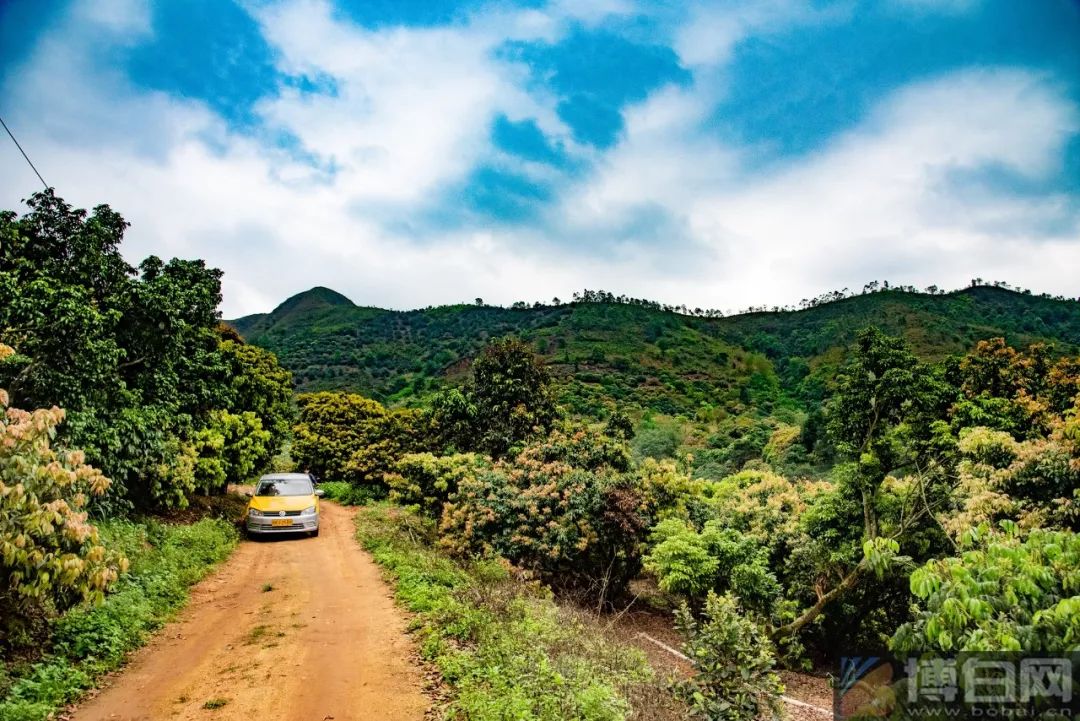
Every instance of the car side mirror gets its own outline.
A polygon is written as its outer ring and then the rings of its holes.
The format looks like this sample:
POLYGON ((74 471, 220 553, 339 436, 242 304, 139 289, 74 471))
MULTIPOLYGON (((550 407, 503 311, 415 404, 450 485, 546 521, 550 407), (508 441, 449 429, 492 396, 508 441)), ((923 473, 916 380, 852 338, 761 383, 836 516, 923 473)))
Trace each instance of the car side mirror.
POLYGON ((244 496, 249 498, 253 497, 253 496, 252 492, 244 492, 244 496))
POLYGON ((324 497, 326 492, 322 489, 315 489, 314 494, 318 497, 324 497))

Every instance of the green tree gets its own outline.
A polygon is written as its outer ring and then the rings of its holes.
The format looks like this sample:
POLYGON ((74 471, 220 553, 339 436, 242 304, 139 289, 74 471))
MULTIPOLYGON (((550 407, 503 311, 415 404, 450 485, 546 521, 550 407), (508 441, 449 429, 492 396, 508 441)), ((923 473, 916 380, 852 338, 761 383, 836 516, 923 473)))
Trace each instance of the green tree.
POLYGON ((292 455, 299 468, 309 470, 326 480, 340 480, 355 483, 384 485, 386 473, 392 471, 399 456, 415 450, 419 435, 420 413, 409 410, 389 410, 376 401, 354 394, 334 392, 320 392, 298 396, 299 418, 294 430, 292 455))
MULTIPOLYGON (((81 601, 98 601, 126 567, 126 560, 109 554, 100 541, 97 530, 87 519, 85 508, 89 496, 103 494, 110 483, 100 471, 86 464, 83 452, 53 448, 51 440, 65 413, 56 407, 29 412, 8 407, 8 393, 0 388, 0 609, 0 649, 25 640, 32 625, 45 619, 50 612, 62 611, 81 601)), ((10 355, 10 348, 0 345, 0 356, 10 355)))
POLYGON ((267 450, 267 457, 256 463, 255 472, 263 470, 266 462, 280 451, 283 442, 287 437, 294 419, 292 374, 280 365, 275 355, 261 348, 233 339, 224 339, 218 347, 228 371, 230 393, 227 407, 244 412, 250 412, 259 418, 263 429, 270 434, 267 450))
POLYGON ((1037 529, 1024 538, 1013 522, 1002 523, 1003 532, 992 532, 987 524, 970 529, 963 540, 962 555, 931 561, 910 575, 910 589, 920 602, 915 620, 897 630, 891 642, 892 649, 910 654, 926 651, 1024 651, 1030 653, 1062 653, 1076 650, 1080 635, 1080 536, 1072 532, 1037 529))
POLYGON ((256 413, 272 436, 271 446, 276 448, 288 427, 288 378, 264 351, 222 345, 218 328, 221 272, 198 261, 147 258, 135 269, 124 260, 119 249, 128 224, 108 206, 99 206, 91 213, 73 208, 49 190, 32 196, 26 216, 0 212, 0 321, 0 336, 16 351, 0 362, 0 385, 7 387, 14 403, 26 407, 64 407, 69 419, 59 431, 61 442, 84 449, 90 461, 113 481, 107 495, 93 500, 98 510, 106 512, 128 506, 184 505, 195 486, 189 461, 199 432, 213 422, 213 412, 256 413))
POLYGON ((556 409, 550 385, 550 377, 542 361, 526 344, 515 338, 509 337, 494 341, 485 348, 472 364, 472 393, 482 432, 481 448, 494 456, 501 456, 530 437, 544 433, 551 428, 556 416, 556 409))
POLYGON ((629 441, 634 436, 634 428, 633 423, 629 416, 620 409, 614 409, 608 418, 605 427, 606 433, 612 437, 625 441, 629 441))
POLYGON ((676 614, 676 624, 687 638, 684 648, 696 671, 695 676, 676 684, 676 691, 690 706, 696 716, 711 721, 752 721, 767 717, 778 718, 781 713, 780 695, 784 689, 775 670, 775 651, 765 631, 749 617, 740 612, 738 599, 730 594, 721 596, 710 592, 706 600, 703 618, 699 622, 685 605, 676 614))
POLYGON ((452 453, 476 447, 479 433, 479 414, 472 394, 456 388, 452 388, 437 393, 431 398, 425 411, 431 443, 439 450, 452 453))
POLYGON ((847 462, 836 470, 838 481, 832 494, 841 509, 848 500, 861 508, 862 531, 850 527, 841 529, 840 535, 854 552, 846 560, 831 553, 828 565, 822 567, 822 577, 830 579, 817 587, 815 602, 774 633, 778 638, 793 635, 819 616, 827 606, 858 585, 869 572, 883 577, 900 550, 900 543, 916 529, 928 524, 936 528, 933 515, 944 494, 941 487, 947 480, 937 459, 947 427, 942 420, 954 395, 934 374, 931 368, 917 360, 901 339, 889 337, 873 327, 859 332, 852 359, 838 377, 835 392, 827 407, 828 429, 841 459, 847 462), (912 472, 906 481, 888 484, 888 480, 906 471, 912 472))

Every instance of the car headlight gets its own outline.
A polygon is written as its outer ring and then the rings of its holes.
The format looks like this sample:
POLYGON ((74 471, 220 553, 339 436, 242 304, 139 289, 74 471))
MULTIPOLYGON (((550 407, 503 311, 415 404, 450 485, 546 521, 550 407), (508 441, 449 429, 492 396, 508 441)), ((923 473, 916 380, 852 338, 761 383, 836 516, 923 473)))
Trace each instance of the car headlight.
POLYGON ((252 508, 248 511, 249 518, 250 517, 257 517, 262 515, 262 514, 259 510, 252 508))
POLYGON ((304 515, 314 515, 316 512, 316 507, 313 505, 303 510, 302 513, 304 515))

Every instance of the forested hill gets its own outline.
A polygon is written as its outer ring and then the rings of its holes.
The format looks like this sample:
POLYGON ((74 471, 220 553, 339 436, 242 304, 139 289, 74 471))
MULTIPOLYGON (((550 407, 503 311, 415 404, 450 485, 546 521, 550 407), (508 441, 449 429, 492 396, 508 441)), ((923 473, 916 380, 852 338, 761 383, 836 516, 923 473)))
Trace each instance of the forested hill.
POLYGON ((1012 346, 1046 341, 1060 353, 1080 350, 1080 303, 987 286, 977 286, 946 294, 919 293, 906 290, 882 290, 832 301, 797 311, 757 312, 721 318, 679 314, 636 302, 585 302, 512 308, 477 305, 458 305, 403 312, 356 306, 344 296, 321 286, 290 298, 272 312, 230 321, 249 342, 271 349, 294 374, 299 390, 352 390, 386 402, 409 402, 461 377, 470 360, 488 339, 513 333, 534 345, 560 380, 562 400, 572 411, 590 413, 618 401, 669 413, 694 412, 704 407, 737 411, 744 404, 768 405, 785 397, 817 398, 858 330, 871 324, 906 339, 917 354, 930 360, 965 351, 981 339, 1003 335, 1012 346))

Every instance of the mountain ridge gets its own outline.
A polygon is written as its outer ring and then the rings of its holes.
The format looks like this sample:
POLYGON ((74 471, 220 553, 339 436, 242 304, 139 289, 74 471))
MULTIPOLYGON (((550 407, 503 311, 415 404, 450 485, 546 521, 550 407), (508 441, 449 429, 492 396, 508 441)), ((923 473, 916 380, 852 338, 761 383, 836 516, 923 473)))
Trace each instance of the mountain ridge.
MULTIPOLYGON (((511 334, 530 342, 562 384, 562 399, 575 413, 598 414, 618 403, 666 413, 692 413, 704 408, 729 408, 736 413, 740 406, 820 397, 858 329, 872 324, 906 339, 919 356, 932 360, 966 351, 979 340, 1003 335, 1013 346, 1047 341, 1061 354, 1080 350, 1080 302, 979 285, 948 293, 923 293, 891 288, 828 300, 803 309, 759 311, 723 317, 683 314, 645 302, 579 301, 564 304, 503 307, 465 304, 404 311, 359 307, 333 290, 316 288, 288 299, 272 312, 229 321, 248 341, 274 351, 296 377, 299 390, 351 390, 391 403, 414 403, 436 389, 459 382, 471 358, 493 337, 511 334)), ((601 292, 591 298, 616 298, 601 292)))

